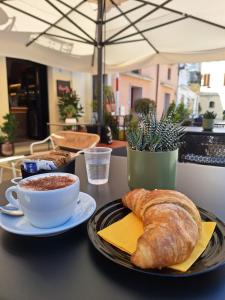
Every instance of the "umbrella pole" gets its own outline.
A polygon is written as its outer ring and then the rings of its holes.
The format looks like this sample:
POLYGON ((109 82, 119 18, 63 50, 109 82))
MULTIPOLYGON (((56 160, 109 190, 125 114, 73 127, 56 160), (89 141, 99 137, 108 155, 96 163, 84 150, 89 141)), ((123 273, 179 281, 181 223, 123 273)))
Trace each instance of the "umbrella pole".
POLYGON ((104 13, 103 6, 103 0, 98 0, 98 10, 97 31, 97 93, 98 113, 98 122, 100 126, 104 124, 103 97, 103 46, 103 17, 104 13))

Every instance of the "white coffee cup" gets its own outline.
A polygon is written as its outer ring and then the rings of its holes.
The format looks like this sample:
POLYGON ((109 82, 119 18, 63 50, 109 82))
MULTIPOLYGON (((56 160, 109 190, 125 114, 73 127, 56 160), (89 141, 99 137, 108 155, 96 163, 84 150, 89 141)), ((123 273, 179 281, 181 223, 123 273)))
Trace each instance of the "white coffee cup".
POLYGON ((78 199, 80 187, 80 182, 79 178, 75 175, 67 173, 46 173, 32 176, 21 180, 18 184, 7 189, 5 193, 5 196, 9 203, 23 211, 25 216, 32 225, 41 228, 50 228, 58 226, 64 223, 73 215, 78 199), (48 177, 50 176, 64 176, 68 177, 74 181, 73 183, 61 188, 44 190, 40 190, 30 189, 25 186, 26 182, 48 177), (16 192, 18 199, 13 196, 13 192, 16 192))

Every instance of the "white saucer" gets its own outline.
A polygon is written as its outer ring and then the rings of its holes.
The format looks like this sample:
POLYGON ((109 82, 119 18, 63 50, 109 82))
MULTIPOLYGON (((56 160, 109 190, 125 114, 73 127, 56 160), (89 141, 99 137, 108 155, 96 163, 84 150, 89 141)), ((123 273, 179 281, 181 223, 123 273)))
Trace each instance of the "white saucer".
POLYGON ((72 228, 77 226, 87 220, 94 212, 96 208, 96 203, 94 199, 89 195, 80 191, 79 198, 79 202, 71 218, 65 223, 59 226, 52 228, 47 229, 43 229, 35 227, 30 224, 25 216, 15 217, 16 216, 11 216, 4 214, 0 214, 0 226, 5 230, 9 232, 21 235, 33 236, 42 237, 54 235, 62 233, 72 228))

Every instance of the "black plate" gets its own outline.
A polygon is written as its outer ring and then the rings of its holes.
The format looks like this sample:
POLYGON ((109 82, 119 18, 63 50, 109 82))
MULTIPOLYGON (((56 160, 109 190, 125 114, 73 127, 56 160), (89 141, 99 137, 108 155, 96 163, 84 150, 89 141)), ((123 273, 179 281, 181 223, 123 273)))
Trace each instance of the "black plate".
POLYGON ((92 217, 89 221, 87 227, 89 237, 95 248, 102 253, 102 254, 113 262, 132 270, 152 275, 167 277, 186 277, 205 273, 215 269, 225 264, 225 224, 214 215, 201 208, 198 208, 200 212, 201 216, 204 221, 212 221, 217 223, 214 233, 206 249, 195 263, 191 267, 187 272, 182 272, 166 268, 161 270, 155 269, 151 269, 143 270, 130 263, 130 255, 113 246, 105 241, 99 236, 98 237, 97 232, 119 220, 125 216, 131 211, 123 206, 121 200, 115 200, 100 208, 92 217))

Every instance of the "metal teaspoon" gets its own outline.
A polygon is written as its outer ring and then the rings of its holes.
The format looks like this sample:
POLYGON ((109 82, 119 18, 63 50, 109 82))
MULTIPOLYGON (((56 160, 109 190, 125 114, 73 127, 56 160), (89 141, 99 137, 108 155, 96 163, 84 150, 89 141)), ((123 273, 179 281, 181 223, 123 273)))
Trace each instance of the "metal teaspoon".
POLYGON ((0 210, 2 213, 14 216, 21 216, 25 214, 20 210, 17 209, 17 208, 9 206, 6 206, 0 205, 0 210))

